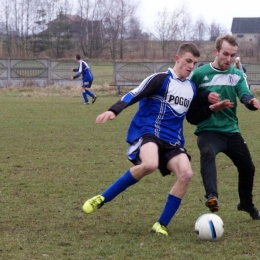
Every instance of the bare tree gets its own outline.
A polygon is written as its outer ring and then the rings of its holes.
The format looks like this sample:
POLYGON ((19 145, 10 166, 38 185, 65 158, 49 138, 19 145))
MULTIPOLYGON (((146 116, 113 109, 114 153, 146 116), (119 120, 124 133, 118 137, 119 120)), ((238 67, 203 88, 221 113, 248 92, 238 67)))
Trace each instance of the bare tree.
POLYGON ((144 59, 148 58, 148 49, 149 43, 151 39, 152 38, 150 34, 146 33, 144 33, 142 34, 141 45, 142 49, 140 50, 142 50, 141 55, 143 56, 140 56, 144 59))
POLYGON ((135 1, 119 0, 106 0, 106 9, 107 11, 104 20, 104 27, 105 31, 106 43, 110 51, 112 60, 116 58, 118 53, 120 59, 123 59, 124 53, 124 49, 127 43, 126 39, 129 33, 129 29, 131 24, 131 21, 135 16, 136 9, 138 5, 135 1))
POLYGON ((191 39, 197 41, 201 41, 205 40, 205 37, 207 33, 207 26, 203 19, 204 18, 202 18, 198 19, 195 23, 194 28, 193 26, 193 31, 191 39))
POLYGON ((227 32, 225 28, 223 28, 221 24, 217 24, 214 22, 212 22, 209 27, 208 29, 210 37, 209 41, 215 41, 217 37, 226 33, 227 32))
POLYGON ((118 3, 120 7, 120 21, 119 40, 120 46, 119 51, 120 55, 120 59, 123 59, 124 51, 124 44, 126 44, 125 39, 128 34, 128 28, 131 28, 131 22, 133 19, 137 19, 134 16, 138 4, 133 1, 131 2, 127 0, 118 0, 118 3))
POLYGON ((191 39, 193 30, 191 15, 188 8, 184 3, 180 8, 179 11, 179 23, 178 21, 179 29, 179 36, 178 38, 182 41, 186 41, 189 39, 191 39))
POLYGON ((129 27, 127 37, 130 39, 141 39, 145 36, 144 35, 142 32, 140 25, 140 20, 135 17, 131 17, 129 20, 129 27))
POLYGON ((103 22, 105 31, 106 45, 108 46, 110 53, 111 57, 113 60, 116 59, 117 49, 117 44, 119 36, 119 18, 116 16, 114 16, 109 12, 107 16, 105 17, 103 22))
POLYGON ((102 0, 94 0, 91 11, 89 17, 89 21, 90 23, 88 24, 89 32, 88 30, 89 36, 89 55, 90 59, 94 55, 95 57, 99 57, 103 53, 104 39, 104 33, 103 20, 106 15, 106 6, 104 1, 102 0))
POLYGON ((159 40, 162 52, 163 59, 164 58, 165 58, 166 49, 170 42, 176 38, 179 31, 178 22, 179 16, 180 14, 178 10, 176 10, 171 13, 167 10, 169 9, 164 8, 162 11, 157 13, 157 17, 156 18, 154 34, 153 34, 157 40, 159 40))
POLYGON ((46 21, 47 23, 51 21, 56 18, 57 14, 58 14, 59 10, 62 6, 61 2, 60 1, 62 0, 43 0, 43 4, 44 10, 46 10, 47 15, 46 16, 46 21))
POLYGON ((73 1, 69 0, 1 0, 0 21, 2 48, 1 55, 20 57, 37 56, 64 57, 72 52, 72 47, 76 50, 81 50, 86 57, 91 58, 97 58, 102 57, 115 59, 119 58, 124 60, 127 51, 128 58, 156 58, 157 52, 162 52, 162 57, 166 58, 168 52, 172 51, 170 45, 173 41, 180 40, 190 40, 203 41, 208 34, 212 40, 226 31, 220 24, 212 23, 209 27, 204 23, 203 19, 198 20, 193 26, 188 9, 184 5, 180 8, 175 9, 173 12, 165 9, 158 13, 153 32, 143 32, 136 14, 138 4, 138 0, 76 0, 73 1), (59 15, 62 10, 62 15, 72 18, 74 6, 81 18, 80 33, 76 30, 74 30, 75 20, 69 20, 68 25, 59 15), (49 27, 58 17, 60 18, 60 24, 57 28, 54 36, 49 27), (71 46, 70 39, 70 33, 74 38, 74 45, 71 46), (152 53, 148 53, 149 48, 152 53))
POLYGON ((72 2, 74 1, 68 0, 59 0, 62 2, 59 2, 63 9, 64 14, 71 14, 72 8, 74 3, 72 2))
POLYGON ((83 18, 80 27, 80 48, 85 56, 91 58, 92 58, 94 54, 97 58, 99 54, 102 53, 104 40, 103 37, 103 26, 102 22, 105 16, 106 12, 106 5, 105 1, 99 0, 78 0, 79 7, 78 8, 78 12, 79 16, 83 18))

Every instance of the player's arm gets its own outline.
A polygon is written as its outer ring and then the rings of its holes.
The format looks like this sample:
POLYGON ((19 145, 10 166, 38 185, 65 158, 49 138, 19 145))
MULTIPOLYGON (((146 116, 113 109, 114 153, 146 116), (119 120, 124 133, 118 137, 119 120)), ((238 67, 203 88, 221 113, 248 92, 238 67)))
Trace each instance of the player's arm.
POLYGON ((228 108, 232 108, 235 104, 228 99, 220 101, 220 95, 216 93, 207 91, 200 91, 195 97, 192 101, 188 111, 186 115, 186 120, 191 124, 197 125, 198 124, 205 120, 209 117, 215 112, 228 108))
POLYGON ((259 101, 252 95, 250 95, 244 94, 240 100, 242 104, 243 103, 249 110, 259 110, 260 108, 259 101))
POLYGON ((203 91, 198 93, 197 93, 195 97, 193 99, 187 112, 186 116, 186 120, 191 124, 192 124, 196 125, 204 120, 210 116, 213 112, 209 107, 212 104, 208 102, 208 97, 210 93, 209 91, 203 91))
POLYGON ((79 70, 79 68, 71 68, 70 71, 73 72, 78 72, 79 70))
POLYGON ((72 79, 76 79, 77 78, 82 74, 82 68, 83 70, 82 66, 83 68, 82 62, 79 62, 79 67, 77 69, 73 69, 74 72, 78 72, 77 73, 76 75, 72 77, 72 79))
POLYGON ((258 110, 260 109, 259 104, 259 102, 250 91, 251 90, 246 89, 247 93, 242 94, 240 100, 240 102, 244 104, 248 109, 254 111, 254 110, 258 110))
POLYGON ((105 112, 99 115, 96 119, 96 123, 105 123, 106 121, 115 119, 116 115, 111 111, 105 111, 105 112))
MULTIPOLYGON (((73 72, 78 72, 79 68, 71 68, 70 71, 73 72)), ((71 75, 70 80, 74 80, 75 79, 73 75, 72 77, 71 75)))
POLYGON ((124 109, 131 105, 132 105, 144 98, 152 95, 158 91, 161 88, 164 81, 167 75, 167 74, 162 73, 160 74, 153 75, 147 78, 136 88, 129 92, 121 98, 118 102, 111 106, 108 110, 114 112, 116 116, 117 115, 124 109))
POLYGON ((228 99, 224 99, 226 100, 219 101, 215 103, 210 105, 209 108, 211 111, 215 112, 228 108, 233 108, 234 106, 234 102, 232 102, 228 99))
POLYGON ((76 72, 78 72, 76 75, 70 77, 70 80, 73 80, 77 78, 82 74, 77 71, 79 70, 77 69, 71 69, 71 71, 76 72))
POLYGON ((147 78, 136 88, 129 92, 125 95, 117 102, 111 106, 108 110, 101 114, 96 118, 96 123, 104 123, 109 120, 113 120, 122 110, 135 103, 141 100, 142 98, 147 97, 155 93, 156 92, 161 88, 164 81, 167 75, 168 74, 156 74, 158 75, 153 75, 147 78))
POLYGON ((250 110, 258 110, 259 108, 259 103, 258 101, 251 92, 248 87, 248 84, 244 73, 243 75, 238 83, 236 87, 236 91, 237 95, 239 98, 241 103, 242 103, 250 110))

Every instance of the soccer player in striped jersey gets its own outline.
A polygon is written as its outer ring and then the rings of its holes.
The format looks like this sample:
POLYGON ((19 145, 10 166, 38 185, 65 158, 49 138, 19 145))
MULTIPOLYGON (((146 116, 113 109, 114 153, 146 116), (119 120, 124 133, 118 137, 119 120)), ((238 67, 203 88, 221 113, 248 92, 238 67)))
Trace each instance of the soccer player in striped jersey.
POLYGON ((184 147, 183 125, 183 121, 190 104, 196 93, 196 87, 188 78, 197 63, 200 53, 196 45, 189 43, 184 43, 179 48, 175 57, 175 64, 173 68, 169 68, 167 72, 156 73, 144 79, 139 86, 125 95, 107 111, 99 115, 96 119, 96 123, 100 124, 116 118, 122 110, 139 101, 139 108, 133 118, 128 131, 126 141, 130 144, 126 156, 135 165, 129 169, 109 187, 101 194, 94 197, 86 201, 83 206, 83 211, 88 214, 91 213, 112 200, 119 194, 131 186, 139 182, 142 178, 158 169, 163 176, 168 175, 172 172, 176 175, 177 180, 169 192, 163 212, 152 228, 153 232, 168 236, 166 227, 178 209, 187 190, 193 174, 190 162, 190 157, 184 147))
POLYGON ((81 89, 82 89, 82 94, 84 101, 83 105, 84 104, 88 105, 89 103, 89 101, 87 95, 91 96, 92 98, 92 104, 96 101, 97 97, 97 96, 90 91, 89 88, 91 88, 92 83, 94 79, 93 75, 90 68, 86 62, 82 60, 80 55, 78 54, 76 54, 76 61, 77 61, 79 65, 78 68, 73 68, 69 71, 76 72, 78 73, 74 76, 71 76, 71 80, 73 80, 77 78, 81 75, 82 75, 82 81, 83 81, 81 89))

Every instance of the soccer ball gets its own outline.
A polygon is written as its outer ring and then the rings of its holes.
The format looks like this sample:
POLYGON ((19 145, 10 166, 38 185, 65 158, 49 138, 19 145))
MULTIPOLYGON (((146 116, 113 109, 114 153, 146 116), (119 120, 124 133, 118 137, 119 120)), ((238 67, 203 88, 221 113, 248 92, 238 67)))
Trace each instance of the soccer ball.
POLYGON ((209 214, 204 214, 202 215, 196 220, 195 225, 195 231, 198 237, 202 240, 208 240, 213 241, 218 239, 222 237, 224 230, 224 224, 221 218, 217 215, 212 213, 207 213, 209 214))

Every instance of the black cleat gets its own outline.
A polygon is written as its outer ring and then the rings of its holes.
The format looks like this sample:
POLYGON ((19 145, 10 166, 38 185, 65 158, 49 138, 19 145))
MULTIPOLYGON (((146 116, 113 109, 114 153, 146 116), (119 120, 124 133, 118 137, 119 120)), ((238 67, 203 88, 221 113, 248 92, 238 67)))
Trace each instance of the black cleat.
POLYGON ((239 202, 237 205, 237 209, 240 211, 244 211, 250 214, 251 218, 254 220, 260 220, 260 214, 258 210, 256 210, 258 209, 254 207, 250 208, 244 208, 239 202))
POLYGON ((92 100, 92 104, 94 104, 97 99, 97 96, 95 96, 92 100))

